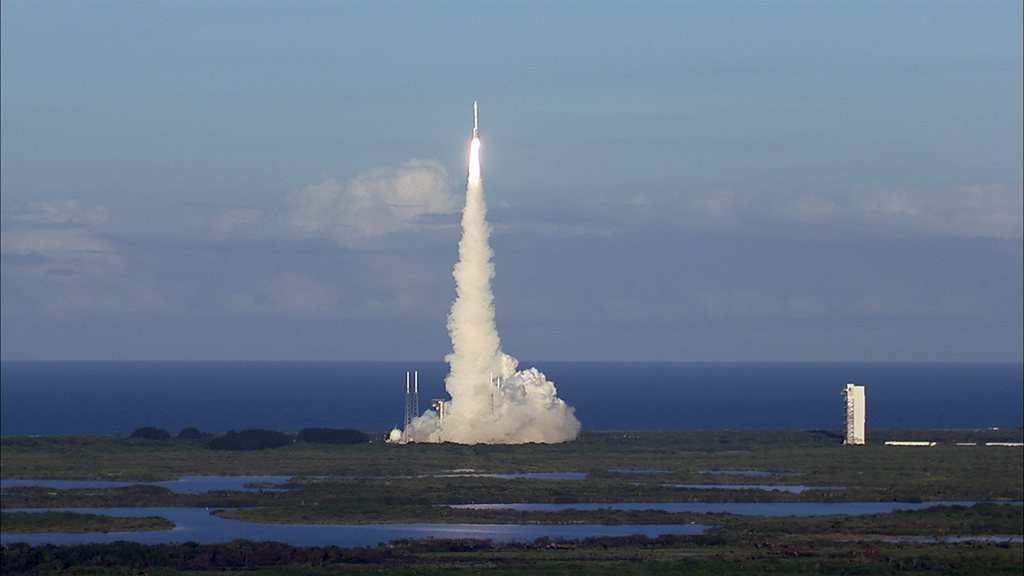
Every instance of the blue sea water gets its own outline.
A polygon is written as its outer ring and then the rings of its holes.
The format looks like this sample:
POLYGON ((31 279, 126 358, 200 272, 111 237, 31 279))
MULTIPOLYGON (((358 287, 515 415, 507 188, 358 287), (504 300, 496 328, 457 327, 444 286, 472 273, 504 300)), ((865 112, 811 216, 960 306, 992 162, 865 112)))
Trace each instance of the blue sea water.
MULTIPOLYGON (((543 362, 535 364, 558 388, 559 396, 572 406, 586 430, 657 429, 841 429, 843 421, 841 389, 848 381, 866 386, 868 428, 952 428, 1019 427, 1022 423, 1024 372, 1021 364, 893 363, 695 363, 543 362)), ((207 432, 259 428, 293 431, 308 427, 355 428, 370 431, 384 431, 402 422, 406 370, 419 370, 421 408, 426 408, 431 398, 447 397, 442 386, 448 366, 440 362, 38 362, 4 361, 0 365, 0 431, 5 435, 97 433, 127 433, 142 426, 155 426, 175 432, 191 425, 207 432)))

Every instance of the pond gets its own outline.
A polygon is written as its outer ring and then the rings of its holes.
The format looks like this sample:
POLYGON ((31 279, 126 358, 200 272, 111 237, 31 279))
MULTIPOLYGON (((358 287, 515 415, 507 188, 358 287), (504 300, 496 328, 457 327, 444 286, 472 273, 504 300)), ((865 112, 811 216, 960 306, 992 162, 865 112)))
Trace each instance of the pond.
POLYGON ((972 542, 995 543, 1007 542, 1012 543, 1024 543, 1024 537, 1018 536, 998 535, 1000 536, 958 536, 936 537, 903 536, 891 537, 882 539, 883 542, 890 543, 923 543, 927 544, 942 543, 968 543, 972 542))
POLYGON ((776 472, 757 470, 701 470, 699 474, 720 475, 733 476, 756 477, 765 478, 775 476, 797 476, 801 473, 787 472, 776 472))
MULTIPOLYGON (((654 537, 664 534, 683 535, 697 535, 703 533, 709 526, 697 524, 606 525, 592 524, 560 525, 528 524, 443 524, 423 523, 411 524, 305 525, 256 523, 223 518, 204 508, 61 508, 57 510, 125 517, 160 516, 176 524, 173 530, 133 532, 68 534, 61 533, 0 534, 0 544, 5 545, 17 542, 26 542, 32 545, 57 544, 109 543, 121 540, 149 544, 177 543, 191 541, 201 543, 225 542, 237 539, 284 542, 296 546, 318 546, 335 545, 345 547, 372 546, 406 538, 489 539, 499 542, 529 541, 542 537, 557 539, 580 539, 589 537, 642 535, 654 537)), ((42 509, 6 510, 40 512, 42 509)))
POLYGON ((731 490, 754 490, 777 491, 793 493, 798 494, 808 490, 821 489, 827 489, 822 487, 813 487, 802 485, 774 485, 752 484, 673 484, 663 484, 662 486, 673 488, 703 490, 712 490, 716 489, 731 490))
POLYGON ((441 478, 460 477, 481 477, 507 479, 525 479, 548 480, 583 480, 587 478, 587 473, 581 472, 535 472, 513 473, 491 473, 472 471, 453 471, 451 472, 430 475, 429 477, 441 478))

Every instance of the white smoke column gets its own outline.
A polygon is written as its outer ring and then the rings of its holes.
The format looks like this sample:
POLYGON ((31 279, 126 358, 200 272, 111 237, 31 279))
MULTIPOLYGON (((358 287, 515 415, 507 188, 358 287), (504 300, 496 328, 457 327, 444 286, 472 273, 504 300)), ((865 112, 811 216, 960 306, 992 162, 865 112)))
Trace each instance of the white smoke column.
POLYGON ((495 269, 491 260, 493 253, 489 245, 490 228, 486 220, 486 205, 484 200, 479 158, 480 140, 474 137, 471 142, 466 200, 462 218, 463 236, 459 243, 459 259, 453 270, 456 287, 456 298, 452 305, 447 324, 453 350, 446 358, 450 366, 450 372, 446 379, 446 388, 452 397, 449 416, 460 414, 465 418, 476 420, 490 415, 491 403, 490 374, 501 374, 500 355, 500 342, 496 327, 491 284, 495 269))
POLYGON ((435 442, 490 443, 562 442, 576 439, 580 428, 573 409, 558 398, 554 385, 535 369, 517 371, 518 360, 501 352, 490 281, 494 278, 493 253, 489 245, 490 228, 487 222, 479 158, 480 140, 475 136, 471 142, 466 200, 462 218, 463 236, 459 243, 459 259, 453 270, 457 294, 447 321, 453 350, 445 357, 451 368, 444 384, 452 399, 446 402, 443 420, 432 410, 412 422, 405 434, 406 440, 435 442))

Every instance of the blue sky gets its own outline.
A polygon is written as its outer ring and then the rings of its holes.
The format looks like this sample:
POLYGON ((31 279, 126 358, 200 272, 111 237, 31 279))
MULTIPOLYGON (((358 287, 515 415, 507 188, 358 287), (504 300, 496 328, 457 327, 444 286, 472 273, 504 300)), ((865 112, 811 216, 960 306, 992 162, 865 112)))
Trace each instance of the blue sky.
POLYGON ((444 322, 450 304, 473 99, 480 100, 484 182, 494 231, 496 314, 505 351, 523 359, 709 360, 1022 361, 1022 11, 1020 2, 300 2, 50 2, 6 0, 1 4, 2 274, 0 341, 5 359, 440 359, 450 348, 444 322))

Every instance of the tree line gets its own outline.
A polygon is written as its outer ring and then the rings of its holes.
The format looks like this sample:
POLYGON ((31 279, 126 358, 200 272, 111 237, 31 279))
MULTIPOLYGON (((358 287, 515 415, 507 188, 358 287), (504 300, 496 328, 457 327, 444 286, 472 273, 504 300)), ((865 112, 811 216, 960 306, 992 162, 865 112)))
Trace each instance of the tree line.
MULTIPOLYGON (((207 448, 217 450, 255 450, 276 448, 299 442, 323 444, 362 444, 370 441, 369 435, 361 431, 352 429, 315 428, 306 428, 295 434, 263 429, 250 429, 239 431, 232 430, 222 434, 204 433, 193 427, 188 427, 179 432, 175 438, 180 441, 201 443, 207 448)), ((154 427, 141 427, 132 432, 131 439, 147 441, 169 441, 173 436, 166 430, 154 427)))
POLYGON ((666 535, 654 538, 637 535, 624 537, 595 537, 576 540, 551 539, 543 537, 530 541, 498 544, 489 539, 404 539, 371 547, 310 546, 304 547, 269 541, 257 542, 241 540, 212 544, 189 542, 177 544, 145 544, 123 541, 100 544, 56 545, 49 544, 34 546, 23 543, 8 544, 0 549, 0 574, 30 573, 63 573, 73 567, 104 569, 117 567, 138 570, 153 568, 167 568, 176 570, 243 569, 293 566, 325 566, 351 564, 392 564, 413 559, 419 555, 446 552, 474 552, 495 550, 500 548, 524 550, 543 549, 603 549, 624 547, 661 548, 687 542, 699 542, 702 538, 666 535))

